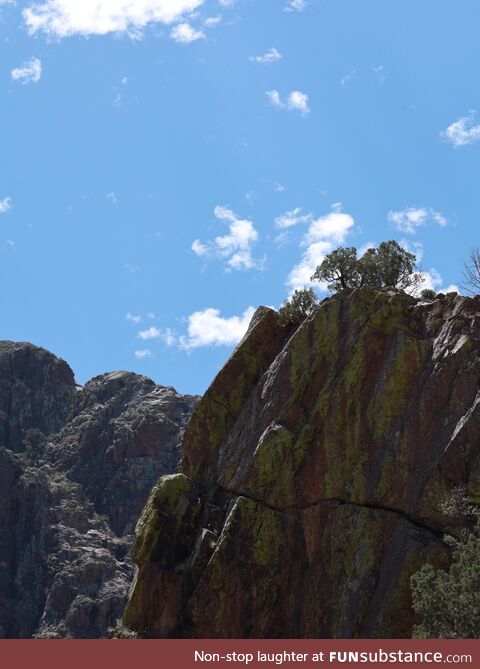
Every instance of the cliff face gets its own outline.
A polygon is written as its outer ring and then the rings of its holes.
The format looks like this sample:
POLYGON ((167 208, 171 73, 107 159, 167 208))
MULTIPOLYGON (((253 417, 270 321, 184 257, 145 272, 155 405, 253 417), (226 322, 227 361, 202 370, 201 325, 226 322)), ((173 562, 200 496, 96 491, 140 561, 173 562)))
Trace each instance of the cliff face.
POLYGON ((152 486, 161 474, 174 471, 180 457, 178 441, 199 398, 179 395, 171 388, 158 386, 145 377, 125 372, 117 372, 97 377, 81 388, 75 384, 73 373, 66 363, 47 351, 29 344, 0 342, 0 637, 101 637, 121 617, 133 575, 133 564, 128 556, 133 528, 152 486))
POLYGON ((259 309, 247 335, 200 402, 183 437, 184 458, 181 473, 158 480, 138 523, 132 552, 139 571, 125 614, 125 624, 147 637, 409 637, 415 620, 411 608, 409 576, 427 561, 445 566, 450 556, 441 536, 450 526, 439 507, 451 490, 464 484, 473 500, 480 501, 480 300, 448 295, 426 304, 399 292, 365 288, 329 299, 292 334, 280 328, 275 311, 259 309))

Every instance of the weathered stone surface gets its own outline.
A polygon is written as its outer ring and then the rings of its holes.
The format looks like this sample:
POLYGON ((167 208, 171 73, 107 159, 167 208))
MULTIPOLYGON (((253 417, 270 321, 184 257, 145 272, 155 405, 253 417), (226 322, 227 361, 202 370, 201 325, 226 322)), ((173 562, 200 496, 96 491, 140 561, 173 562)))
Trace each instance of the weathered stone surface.
POLYGON ((408 637, 415 621, 411 608, 409 578, 426 560, 446 565, 450 554, 441 537, 450 525, 439 506, 452 489, 465 484, 473 500, 480 501, 479 383, 480 379, 480 300, 449 294, 426 304, 398 291, 378 291, 367 287, 327 299, 293 334, 282 331, 271 312, 265 311, 202 399, 185 433, 183 476, 161 480, 154 490, 138 524, 133 554, 139 570, 125 616, 126 624, 145 636, 242 637, 408 637), (243 373, 248 363, 255 373, 243 373))
POLYGON ((177 394, 174 389, 157 385, 148 378, 125 372, 105 374, 92 380, 82 388, 75 384, 73 374, 66 363, 44 350, 29 344, 0 341, 0 637, 103 637, 121 616, 133 575, 133 564, 128 555, 133 528, 152 486, 161 474, 174 471, 180 458, 179 439, 199 398, 177 394))

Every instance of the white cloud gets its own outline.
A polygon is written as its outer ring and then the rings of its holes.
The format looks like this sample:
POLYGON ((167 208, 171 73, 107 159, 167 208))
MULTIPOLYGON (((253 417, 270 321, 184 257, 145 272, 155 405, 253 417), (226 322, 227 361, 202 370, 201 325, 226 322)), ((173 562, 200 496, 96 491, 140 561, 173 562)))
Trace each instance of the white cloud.
POLYGON ((405 233, 414 234, 418 228, 432 222, 444 227, 448 224, 446 217, 441 213, 430 208, 418 207, 411 207, 398 211, 390 211, 388 214, 388 219, 396 228, 405 233))
POLYGON ((11 74, 12 79, 18 81, 23 84, 36 83, 41 79, 42 73, 42 64, 39 58, 34 57, 23 63, 20 67, 12 69, 11 74))
MULTIPOLYGON (((320 241, 309 245, 304 253, 300 262, 293 268, 288 277, 287 282, 287 286, 293 291, 297 289, 314 286, 320 285, 312 283, 311 278, 317 267, 323 260, 327 254, 333 250, 333 246, 330 242, 324 241, 320 241)), ((321 289, 326 287, 320 286, 321 289)))
POLYGON ((269 100, 273 106, 277 108, 281 108, 285 107, 285 105, 282 101, 280 97, 280 95, 278 91, 274 89, 275 90, 267 91, 266 90, 266 94, 269 99, 269 100))
POLYGON ((287 102, 287 109, 292 110, 298 111, 304 116, 310 113, 310 109, 308 105, 308 95, 305 94, 299 91, 292 91, 288 97, 287 102))
POLYGON ((137 315, 133 315, 129 311, 125 317, 126 320, 136 324, 140 323, 142 320, 141 316, 137 315))
POLYGON ((294 209, 286 212, 280 216, 275 219, 274 224, 279 228, 284 229, 292 227, 302 223, 311 221, 312 217, 312 214, 301 215, 302 208, 298 207, 294 209))
POLYGON ((306 0, 289 0, 285 6, 283 11, 290 11, 288 12, 295 11, 302 12, 306 8, 307 4, 306 0))
POLYGON ((229 234, 217 237, 212 241, 205 244, 198 239, 193 242, 191 249, 200 257, 218 257, 224 259, 228 269, 261 269, 264 263, 252 258, 251 247, 258 239, 258 233, 252 221, 245 219, 241 219, 231 210, 224 206, 216 206, 214 212, 216 219, 229 224, 229 234))
POLYGON ((135 351, 135 357, 140 360, 145 359, 151 358, 155 357, 151 350, 147 349, 141 349, 143 350, 139 350, 135 351))
POLYGON ((193 28, 190 24, 185 22, 177 25, 172 29, 170 35, 173 40, 178 43, 184 44, 188 44, 201 39, 205 39, 205 34, 200 30, 193 28))
POLYGON ((138 338, 144 340, 149 340, 153 339, 160 338, 162 334, 160 330, 154 326, 151 326, 151 327, 138 333, 138 338))
POLYGON ((340 203, 336 203, 331 213, 312 221, 302 241, 302 246, 306 248, 300 261, 292 270, 287 279, 287 285, 292 291, 306 287, 316 286, 323 290, 327 288, 323 285, 311 282, 310 278, 327 254, 331 252, 335 247, 344 242, 351 229, 355 224, 353 217, 341 211, 340 203))
POLYGON ((350 81, 356 77, 357 73, 356 69, 354 69, 342 78, 340 83, 342 87, 345 87, 350 81))
POLYGON ((204 22, 205 27, 214 27, 219 24, 220 24, 222 20, 221 16, 214 16, 216 17, 211 17, 207 18, 204 22))
POLYGON ((281 184, 282 183, 276 182, 274 186, 274 187, 275 192, 283 192, 285 191, 285 187, 281 184))
POLYGON ((30 35, 40 32, 60 38, 75 35, 103 35, 117 32, 138 35, 148 24, 155 23, 171 24, 201 6, 205 0, 46 0, 42 2, 33 2, 22 11, 30 35))
POLYGON ((447 293, 454 292, 461 294, 461 291, 457 284, 451 284, 446 287, 440 289, 438 292, 441 292, 445 294, 447 293))
POLYGON ((278 109, 285 109, 289 111, 297 111, 303 116, 307 116, 310 112, 308 95, 299 91, 292 91, 284 101, 277 90, 274 89, 270 91, 266 91, 266 94, 271 104, 278 109))
POLYGON ((117 204, 117 198, 115 193, 113 192, 111 192, 107 194, 106 197, 113 205, 117 204))
POLYGON ((12 205, 12 198, 10 197, 6 197, 2 200, 0 200, 0 214, 3 214, 7 212, 11 209, 12 205))
POLYGON ((429 289, 434 290, 438 293, 442 293, 455 292, 459 293, 461 292, 458 286, 454 284, 451 284, 445 287, 442 287, 443 279, 440 273, 434 268, 432 268, 428 271, 419 272, 421 280, 419 286, 413 289, 409 289, 406 291, 415 294, 413 295, 419 296, 421 291, 425 289, 429 289))
POLYGON ((6 243, 11 249, 15 248, 16 244, 16 242, 12 240, 7 240, 6 243))
POLYGON ((202 311, 198 311, 192 314, 188 318, 188 335, 180 337, 180 346, 186 350, 191 350, 202 347, 217 346, 223 345, 230 346, 237 344, 241 339, 247 330, 248 326, 255 311, 254 307, 250 307, 240 316, 235 316, 228 318, 221 317, 219 310, 214 308, 208 308, 202 311))
POLYGON ((209 255, 210 251, 209 247, 201 242, 198 238, 197 241, 196 239, 192 244, 191 249, 196 255, 200 257, 209 255))
POLYGON ((452 284, 446 287, 441 288, 443 283, 443 279, 440 273, 434 268, 432 268, 428 271, 420 272, 421 282, 416 292, 419 294, 422 289, 432 289, 438 292, 446 293, 449 292, 456 292, 460 293, 460 289, 456 285, 452 284))
POLYGON ((251 56, 249 59, 250 61, 262 64, 272 63, 278 61, 282 59, 282 55, 275 47, 271 47, 267 52, 262 55, 258 56, 251 56))
POLYGON ((334 244, 340 244, 345 240, 350 228, 354 225, 354 221, 351 216, 336 209, 331 213, 312 222, 309 229, 306 234, 303 242, 306 246, 326 239, 334 244))
POLYGON ((480 140, 480 124, 474 125, 475 111, 470 109, 469 115, 460 118, 449 126, 446 130, 441 133, 441 136, 452 144, 456 148, 472 144, 480 140))

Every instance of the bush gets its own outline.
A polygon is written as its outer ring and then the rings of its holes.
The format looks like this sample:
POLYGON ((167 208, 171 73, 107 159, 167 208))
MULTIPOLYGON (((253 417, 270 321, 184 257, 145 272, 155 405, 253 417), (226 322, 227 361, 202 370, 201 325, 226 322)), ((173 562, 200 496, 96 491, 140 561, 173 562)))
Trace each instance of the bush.
POLYGON ((421 299, 427 301, 434 300, 436 297, 436 291, 432 289, 423 289, 420 294, 421 299))
POLYGON ((470 501, 463 490, 457 488, 443 507, 443 511, 448 515, 468 523, 475 519, 473 530, 460 532, 460 538, 445 537, 445 541, 453 547, 453 562, 448 571, 437 570, 429 563, 411 577, 413 608, 423 621, 414 628, 413 638, 480 638, 480 518, 478 509, 470 501))
POLYGON ((282 325, 287 327, 300 324, 304 319, 310 315, 319 304, 317 297, 312 289, 301 289, 294 292, 292 296, 284 301, 282 306, 279 310, 280 322, 282 325))

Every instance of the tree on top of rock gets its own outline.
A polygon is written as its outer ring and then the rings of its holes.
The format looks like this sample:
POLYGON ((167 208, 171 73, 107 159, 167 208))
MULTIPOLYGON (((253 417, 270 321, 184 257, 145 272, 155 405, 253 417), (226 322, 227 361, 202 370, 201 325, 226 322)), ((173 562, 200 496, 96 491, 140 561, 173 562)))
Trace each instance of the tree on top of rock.
POLYGON ((315 310, 319 303, 317 298, 312 289, 302 289, 293 291, 295 292, 289 298, 285 300, 282 306, 279 310, 280 319, 280 323, 285 326, 298 325, 315 310))
POLYGON ((341 247, 326 256, 311 278, 312 281, 328 282, 328 288, 333 291, 351 289, 367 285, 380 288, 392 287, 404 290, 415 290, 420 285, 421 275, 415 272, 416 262, 416 255, 401 247, 396 241, 392 240, 387 242, 383 242, 376 248, 369 248, 360 259, 356 247, 341 247))

